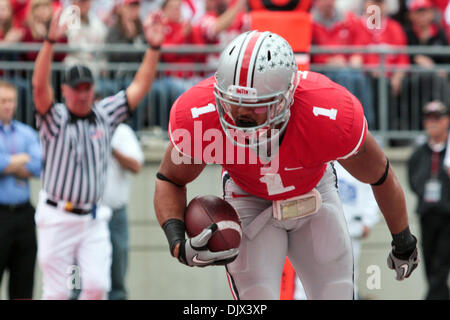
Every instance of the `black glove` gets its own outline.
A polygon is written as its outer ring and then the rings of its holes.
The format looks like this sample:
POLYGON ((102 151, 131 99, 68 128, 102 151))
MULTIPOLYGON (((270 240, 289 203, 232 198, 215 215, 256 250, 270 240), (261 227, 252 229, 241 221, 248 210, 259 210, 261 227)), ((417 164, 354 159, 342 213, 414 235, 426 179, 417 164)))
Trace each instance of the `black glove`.
POLYGON ((211 265, 225 265, 235 260, 239 252, 238 248, 215 252, 210 251, 207 246, 209 240, 217 230, 217 224, 213 223, 196 236, 192 238, 181 241, 179 249, 179 256, 178 258, 180 262, 189 266, 194 266, 203 267, 211 265))
POLYGON ((387 258, 387 263, 389 268, 396 271, 396 280, 400 281, 404 279, 409 277, 413 271, 417 268, 419 261, 417 245, 417 241, 416 237, 411 234, 408 227, 401 233, 397 235, 393 235, 394 239, 391 244, 392 245, 392 249, 387 258))

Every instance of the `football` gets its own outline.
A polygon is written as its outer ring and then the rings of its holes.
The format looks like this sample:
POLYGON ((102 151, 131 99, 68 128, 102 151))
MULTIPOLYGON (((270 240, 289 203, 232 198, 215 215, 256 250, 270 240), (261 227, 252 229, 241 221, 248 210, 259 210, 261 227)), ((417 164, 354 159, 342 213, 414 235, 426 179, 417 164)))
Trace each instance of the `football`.
POLYGON ((208 242, 208 249, 214 252, 226 250, 239 247, 242 235, 242 229, 240 220, 238 215, 234 208, 226 201, 218 197, 210 195, 199 196, 191 200, 185 211, 185 222, 187 235, 191 238, 201 233, 203 229, 216 222, 218 229, 213 235, 208 242))

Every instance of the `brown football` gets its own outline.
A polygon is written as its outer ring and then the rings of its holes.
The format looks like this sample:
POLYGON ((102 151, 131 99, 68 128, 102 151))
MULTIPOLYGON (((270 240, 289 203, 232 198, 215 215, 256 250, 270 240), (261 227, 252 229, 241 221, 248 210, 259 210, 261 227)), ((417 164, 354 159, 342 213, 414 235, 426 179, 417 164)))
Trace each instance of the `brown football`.
POLYGON ((185 218, 186 232, 189 237, 193 237, 201 233, 203 229, 214 223, 218 225, 218 229, 212 236, 208 243, 209 250, 216 252, 239 247, 242 235, 242 229, 240 220, 238 215, 234 208, 226 201, 218 197, 210 195, 199 196, 191 200, 185 212, 185 218))

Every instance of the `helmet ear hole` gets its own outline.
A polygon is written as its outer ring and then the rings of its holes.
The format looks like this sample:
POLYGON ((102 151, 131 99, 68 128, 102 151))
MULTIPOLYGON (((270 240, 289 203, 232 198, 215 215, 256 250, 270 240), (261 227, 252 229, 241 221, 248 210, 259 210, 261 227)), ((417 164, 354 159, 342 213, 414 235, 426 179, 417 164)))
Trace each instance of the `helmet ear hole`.
POLYGON ((272 60, 271 59, 271 51, 269 50, 267 54, 268 58, 268 61, 272 60))

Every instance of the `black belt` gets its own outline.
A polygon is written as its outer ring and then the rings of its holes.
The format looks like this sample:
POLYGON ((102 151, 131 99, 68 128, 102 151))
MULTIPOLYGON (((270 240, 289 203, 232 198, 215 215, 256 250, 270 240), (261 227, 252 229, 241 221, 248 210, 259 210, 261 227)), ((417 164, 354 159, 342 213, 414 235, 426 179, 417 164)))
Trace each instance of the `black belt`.
POLYGON ((17 211, 22 210, 29 207, 31 205, 30 202, 24 202, 26 203, 12 204, 0 204, 0 210, 5 211, 17 211))
MULTIPOLYGON (((91 213, 92 211, 92 209, 84 209, 72 207, 70 207, 66 205, 66 206, 64 209, 65 211, 79 215, 86 215, 91 213)), ((47 199, 46 202, 47 204, 52 206, 54 207, 58 207, 58 203, 49 199, 47 199)))

